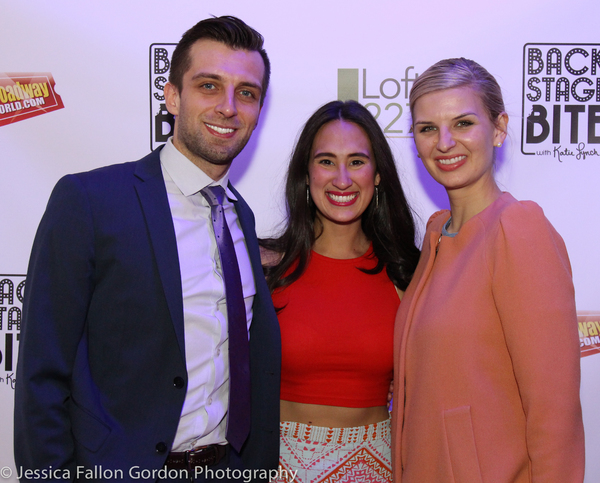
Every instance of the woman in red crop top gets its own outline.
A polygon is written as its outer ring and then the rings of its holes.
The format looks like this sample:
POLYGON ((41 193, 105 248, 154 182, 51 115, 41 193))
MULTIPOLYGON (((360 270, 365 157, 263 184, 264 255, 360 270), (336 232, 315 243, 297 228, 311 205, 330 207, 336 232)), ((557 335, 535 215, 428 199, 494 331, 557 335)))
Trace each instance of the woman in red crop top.
POLYGON ((304 127, 292 156, 286 180, 288 223, 280 237, 261 241, 266 276, 279 317, 282 337, 281 432, 280 481, 291 480, 302 483, 315 482, 339 478, 376 482, 391 482, 391 438, 387 399, 393 368, 393 326, 401 295, 409 283, 419 258, 412 213, 403 193, 390 148, 378 124, 367 109, 354 101, 335 101, 325 105, 313 114, 304 127))

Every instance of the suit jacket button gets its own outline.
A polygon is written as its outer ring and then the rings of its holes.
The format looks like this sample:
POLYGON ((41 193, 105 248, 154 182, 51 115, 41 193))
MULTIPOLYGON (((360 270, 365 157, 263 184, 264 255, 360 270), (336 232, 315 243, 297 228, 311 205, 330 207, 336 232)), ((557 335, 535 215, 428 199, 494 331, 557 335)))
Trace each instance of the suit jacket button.
POLYGON ((174 386, 175 387, 179 389, 183 388, 185 386, 185 382, 183 378, 178 376, 179 377, 175 377, 173 382, 174 386))
POLYGON ((156 452, 161 454, 166 452, 167 450, 167 446, 164 442, 160 442, 156 444, 156 452))

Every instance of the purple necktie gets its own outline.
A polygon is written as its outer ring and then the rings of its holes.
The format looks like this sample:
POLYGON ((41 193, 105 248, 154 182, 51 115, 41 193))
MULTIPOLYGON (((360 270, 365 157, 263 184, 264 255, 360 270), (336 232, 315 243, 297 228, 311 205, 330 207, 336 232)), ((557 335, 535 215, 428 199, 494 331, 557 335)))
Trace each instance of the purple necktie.
POLYGON ((223 206, 226 191, 220 186, 209 186, 201 190, 201 194, 205 197, 211 207, 211 216, 222 267, 225 289, 228 323, 229 345, 230 388, 227 431, 226 438, 234 449, 239 452, 250 431, 250 392, 249 349, 246 313, 239 268, 232 238, 225 217, 223 206))

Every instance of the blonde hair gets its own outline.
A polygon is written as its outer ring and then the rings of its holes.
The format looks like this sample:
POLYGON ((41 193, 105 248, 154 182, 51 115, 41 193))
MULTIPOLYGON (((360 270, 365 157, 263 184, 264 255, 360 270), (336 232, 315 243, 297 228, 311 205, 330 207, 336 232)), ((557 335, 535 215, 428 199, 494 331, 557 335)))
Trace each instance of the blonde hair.
POLYGON ((499 115, 505 111, 501 89, 495 78, 484 68, 474 61, 463 58, 443 59, 433 65, 417 78, 412 87, 409 98, 411 115, 414 119, 414 109, 417 100, 424 95, 441 90, 462 87, 470 87, 477 92, 492 123, 496 125, 499 115))

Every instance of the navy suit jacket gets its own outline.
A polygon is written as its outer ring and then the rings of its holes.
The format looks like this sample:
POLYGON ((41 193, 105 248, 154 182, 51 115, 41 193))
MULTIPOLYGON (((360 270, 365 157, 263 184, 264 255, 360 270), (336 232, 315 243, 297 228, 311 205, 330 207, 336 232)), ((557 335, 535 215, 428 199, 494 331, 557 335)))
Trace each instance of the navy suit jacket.
MULTIPOLYGON (((88 468, 122 469, 127 480, 129 468, 154 469, 162 468, 174 439, 187 388, 182 292, 176 238, 157 150, 140 160, 64 177, 56 184, 35 238, 26 281, 15 396, 15 458, 18 469, 66 468, 74 475, 76 466, 88 468)), ((235 206, 247 244, 256 285, 250 336, 252 395, 252 429, 240 455, 247 468, 277 468, 279 427, 280 336, 278 323, 263 275, 252 212, 240 195, 232 189, 238 199, 235 206)))

